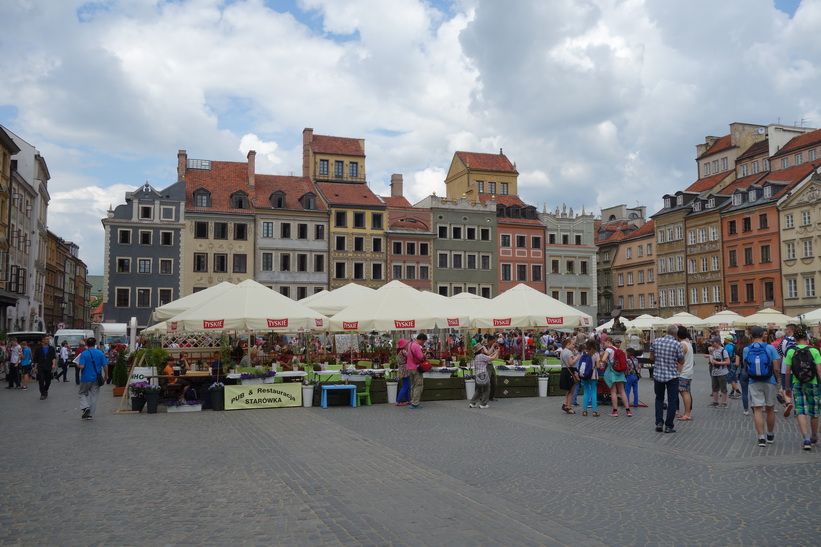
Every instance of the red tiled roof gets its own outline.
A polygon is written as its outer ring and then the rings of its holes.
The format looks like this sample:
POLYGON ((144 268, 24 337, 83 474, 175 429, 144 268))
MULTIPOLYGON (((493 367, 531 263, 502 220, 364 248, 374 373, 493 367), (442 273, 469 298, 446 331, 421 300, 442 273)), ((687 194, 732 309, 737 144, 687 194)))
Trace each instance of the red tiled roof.
POLYGON ((516 169, 504 154, 492 154, 457 151, 456 155, 467 168, 474 170, 491 171, 502 172, 517 173, 516 169))
POLYGON ((354 138, 327 136, 314 134, 310 145, 313 152, 318 153, 354 156, 365 156, 364 150, 359 140, 354 138))
POLYGON ((772 157, 777 157, 808 146, 821 143, 821 128, 795 137, 793 138, 775 154, 772 157))
POLYGON ((727 149, 731 147, 732 143, 731 138, 729 134, 719 138, 699 157, 699 159, 716 153, 727 149))
POLYGON ((797 183, 804 179, 814 171, 821 167, 821 160, 802 164, 778 171, 770 172, 766 174, 765 181, 787 183, 786 187, 773 196, 773 200, 779 198, 787 192, 797 183))
POLYGON ((737 189, 746 189, 751 185, 756 183, 765 177, 766 172, 763 172, 740 178, 733 182, 723 189, 715 193, 718 195, 730 195, 737 189))
POLYGON ((728 176, 734 173, 734 171, 730 170, 699 179, 684 191, 691 192, 696 192, 700 193, 712 188, 728 176))
POLYGON ((604 239, 596 239, 595 245, 601 245, 607 243, 614 243, 622 240, 626 238, 629 234, 625 234, 625 233, 621 231, 617 231, 612 234, 604 239))
POLYGON ((412 207, 411 205, 405 197, 404 197, 379 196, 385 203, 389 208, 408 208, 412 207))
POLYGON ((525 207, 529 206, 516 195, 505 195, 479 194, 479 200, 483 205, 491 200, 495 200, 496 205, 511 206, 515 205, 521 207, 525 207))
POLYGON ((378 206, 383 208, 385 205, 371 190, 367 185, 363 184, 329 183, 325 183, 319 182, 317 186, 330 205, 378 206))
POLYGON ((737 162, 750 158, 762 155, 769 155, 769 143, 767 138, 763 140, 755 143, 751 146, 743 153, 737 158, 737 162))
POLYGON ((251 209, 238 209, 230 208, 230 195, 239 190, 246 192, 249 198, 254 197, 253 190, 248 188, 248 168, 247 163, 234 162, 212 161, 210 170, 187 169, 185 173, 186 187, 186 211, 226 212, 239 213, 251 213, 251 209), (211 208, 193 207, 193 192, 201 188, 211 193, 211 208))
POLYGON ((309 177, 284 176, 272 175, 257 175, 255 177, 255 195, 256 199, 253 203, 256 208, 271 208, 270 195, 280 190, 285 193, 285 209, 304 210, 298 199, 307 193, 312 193, 317 196, 316 205, 316 211, 326 211, 327 207, 319 195, 317 190, 309 177))
POLYGON ((655 229, 655 221, 651 219, 643 225, 635 230, 627 234, 626 238, 629 239, 637 238, 646 236, 654 233, 655 229))
POLYGON ((535 219, 513 218, 503 218, 499 217, 501 218, 497 218, 497 224, 523 224, 544 226, 540 220, 535 219))

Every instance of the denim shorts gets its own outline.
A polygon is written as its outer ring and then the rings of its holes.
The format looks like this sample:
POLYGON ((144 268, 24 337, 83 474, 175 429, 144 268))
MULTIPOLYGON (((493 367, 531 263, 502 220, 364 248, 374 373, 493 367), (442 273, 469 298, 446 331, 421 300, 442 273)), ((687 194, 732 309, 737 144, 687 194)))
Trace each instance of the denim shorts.
POLYGON ((727 381, 728 383, 732 383, 737 382, 737 375, 735 366, 729 366, 728 368, 727 381))

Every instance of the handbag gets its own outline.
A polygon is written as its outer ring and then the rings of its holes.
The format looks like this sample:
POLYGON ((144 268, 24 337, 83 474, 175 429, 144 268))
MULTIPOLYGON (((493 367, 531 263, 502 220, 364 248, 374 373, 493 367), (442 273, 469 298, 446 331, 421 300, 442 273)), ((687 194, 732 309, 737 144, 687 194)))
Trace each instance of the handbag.
MULTIPOLYGON (((101 372, 97 372, 96 377, 96 379, 98 386, 102 386, 105 384, 105 380, 101 372)), ((93 353, 89 353, 89 357, 90 357, 95 368, 96 370, 96 363, 94 362, 93 353)), ((90 348, 88 351, 92 351, 90 348)))
POLYGON ((418 364, 417 368, 423 372, 427 372, 428 371, 432 368, 432 364, 428 360, 424 360, 424 361, 418 364))
POLYGON ((490 384, 491 379, 489 374, 485 371, 475 374, 475 381, 477 386, 482 386, 490 384))

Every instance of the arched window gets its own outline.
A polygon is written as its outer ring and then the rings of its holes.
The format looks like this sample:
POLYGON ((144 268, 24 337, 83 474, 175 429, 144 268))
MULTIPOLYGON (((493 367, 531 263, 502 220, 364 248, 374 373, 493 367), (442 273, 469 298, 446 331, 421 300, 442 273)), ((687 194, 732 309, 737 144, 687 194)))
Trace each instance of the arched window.
POLYGON ((307 210, 316 210, 316 195, 310 192, 305 194, 300 198, 300 202, 303 208, 307 210))
POLYGON ((194 191, 193 196, 193 205, 196 207, 211 207, 211 196, 210 192, 206 190, 201 188, 194 191))
POLYGON ((273 208, 279 208, 277 209, 285 208, 285 199, 286 195, 283 191, 279 190, 272 193, 270 197, 270 203, 273 208))
POLYGON ((236 192, 230 196, 230 208, 239 209, 248 209, 249 207, 248 197, 246 193, 239 191, 241 192, 236 192))

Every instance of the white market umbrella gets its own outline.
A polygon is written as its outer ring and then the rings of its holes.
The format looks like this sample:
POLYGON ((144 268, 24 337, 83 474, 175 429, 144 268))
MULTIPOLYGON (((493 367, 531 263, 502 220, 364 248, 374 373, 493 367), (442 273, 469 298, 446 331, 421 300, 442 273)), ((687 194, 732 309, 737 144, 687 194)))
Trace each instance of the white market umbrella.
POLYGON ((749 316, 740 318, 732 323, 734 327, 762 326, 773 327, 783 327, 790 323, 795 322, 795 318, 790 317, 772 308, 766 308, 755 313, 749 316))
POLYGON ((447 298, 447 301, 454 311, 460 315, 466 315, 471 316, 481 312, 491 301, 490 299, 474 294, 467 292, 463 292, 447 298))
POLYGON ((659 325, 663 320, 662 318, 655 316, 647 314, 643 314, 630 321, 630 326, 642 330, 652 330, 655 325, 659 325))
POLYGON ((706 326, 726 329, 732 326, 734 322, 743 318, 740 314, 729 310, 725 310, 717 313, 704 319, 706 326))
POLYGON ((470 317, 472 325, 477 328, 525 328, 536 327, 561 328, 588 327, 592 325, 592 320, 591 316, 524 284, 519 284, 492 299, 483 310, 470 317))
POLYGON ((808 324, 817 322, 821 322, 821 308, 819 308, 800 315, 800 317, 804 323, 808 324))
POLYGON ((355 303, 336 314, 330 319, 330 330, 346 332, 367 332, 371 331, 388 332, 400 330, 426 330, 436 328, 464 328, 467 324, 468 316, 455 316, 446 304, 447 298, 437 304, 437 299, 399 281, 394 280, 369 294, 365 294, 355 303))
MULTIPOLYGON (((615 318, 595 328, 595 331, 600 332, 606 329, 612 329, 615 321, 615 318)), ((620 317, 620 321, 623 326, 627 329, 633 326, 632 322, 626 318, 620 317)))
POLYGON ((165 334, 167 331, 167 325, 165 321, 163 321, 147 327, 141 331, 141 334, 150 334, 154 335, 159 334, 165 334))
POLYGON ((691 328, 700 328, 708 326, 705 320, 687 312, 679 312, 668 318, 662 319, 655 324, 661 326, 679 325, 691 328))
POLYGON ((205 303, 235 286, 234 284, 227 282, 221 282, 221 283, 178 299, 155 309, 152 315, 152 319, 158 322, 167 320, 187 310, 205 303))
POLYGON ((349 283, 339 288, 331 291, 323 291, 299 301, 313 310, 326 315, 331 316, 358 302, 366 295, 373 293, 375 290, 355 283, 349 283))
POLYGON ((253 280, 245 280, 232 288, 212 298, 208 302, 180 313, 167 321, 168 332, 188 331, 203 332, 230 330, 243 330, 292 332, 310 330, 326 330, 328 322, 325 316, 253 280))

